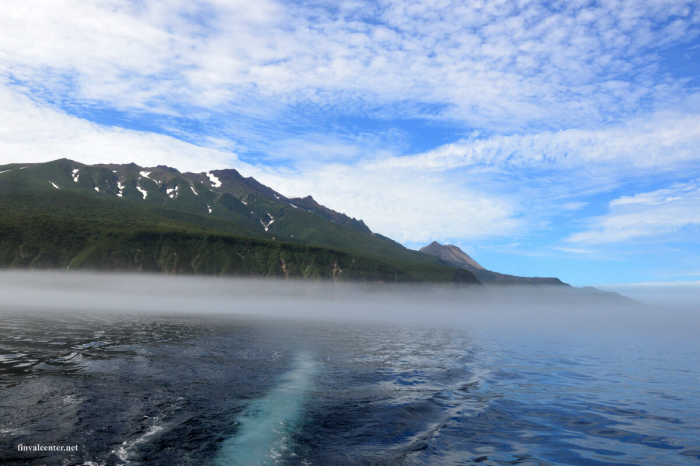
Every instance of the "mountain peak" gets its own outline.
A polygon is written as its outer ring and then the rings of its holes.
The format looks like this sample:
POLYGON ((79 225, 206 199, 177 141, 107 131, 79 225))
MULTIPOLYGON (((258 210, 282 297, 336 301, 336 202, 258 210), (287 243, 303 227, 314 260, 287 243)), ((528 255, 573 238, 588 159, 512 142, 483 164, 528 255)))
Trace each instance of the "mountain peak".
POLYGON ((181 172, 175 168, 164 165, 157 165, 156 168, 166 171, 179 174, 181 172))
POLYGON ((453 245, 442 245, 435 241, 419 250, 421 252, 439 257, 442 260, 453 265, 461 268, 484 270, 484 267, 479 264, 467 254, 458 247, 453 245))

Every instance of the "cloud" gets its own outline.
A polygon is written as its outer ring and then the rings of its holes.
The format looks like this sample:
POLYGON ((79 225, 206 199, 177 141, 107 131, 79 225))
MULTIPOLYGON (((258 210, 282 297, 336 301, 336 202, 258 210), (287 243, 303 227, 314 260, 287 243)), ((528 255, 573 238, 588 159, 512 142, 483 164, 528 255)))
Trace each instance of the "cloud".
POLYGON ((598 252, 598 251, 590 249, 576 248, 558 247, 553 248, 555 249, 564 252, 566 252, 576 254, 593 254, 598 252))
POLYGON ((572 210, 572 211, 581 209, 589 204, 588 202, 569 202, 562 205, 563 209, 568 210, 572 210))
POLYGON ((566 240, 573 243, 594 244, 617 243, 631 240, 660 237, 666 242, 676 240, 687 230, 696 236, 700 222, 700 179, 687 183, 676 183, 669 187, 651 192, 641 193, 634 196, 624 196, 615 200, 610 203, 610 213, 593 219, 589 228, 573 234, 566 240))
POLYGON ((372 230, 388 236, 400 242, 427 243, 435 239, 443 241, 453 238, 483 238, 489 236, 505 236, 522 227, 522 219, 517 218, 517 202, 513 198, 472 188, 449 174, 433 174, 412 170, 372 169, 359 164, 354 166, 331 164, 292 174, 258 170, 256 178, 288 195, 300 196, 310 194, 319 202, 341 212, 363 219, 372 230))
POLYGON ((34 102, 25 96, 10 91, 0 85, 0 163, 22 162, 27 163, 45 162, 61 158, 67 158, 89 164, 102 163, 125 163, 136 162, 144 166, 152 166, 163 164, 174 166, 182 170, 205 171, 217 167, 225 167, 234 164, 245 166, 233 153, 194 145, 166 135, 101 126, 34 102))
POLYGON ((647 172, 652 169, 662 171, 687 170, 689 166, 696 168, 700 157, 697 149, 700 145, 700 114, 690 114, 674 112, 659 112, 600 129, 585 130, 571 129, 553 132, 547 131, 530 134, 500 135, 481 137, 478 133, 466 139, 445 145, 424 153, 411 156, 397 157, 377 162, 384 167, 411 167, 423 169, 446 170, 463 167, 485 168, 494 167, 501 169, 546 171, 586 169, 596 175, 603 171, 623 171, 629 176, 630 171, 647 172))
POLYGON ((2 43, 0 71, 35 91, 71 103, 99 102, 119 109, 134 109, 187 115, 187 107, 272 118, 285 106, 304 105, 339 114, 434 118, 446 118, 473 127, 521 129, 531 124, 549 128, 601 124, 670 102, 682 102, 686 93, 682 84, 654 69, 658 50, 692 40, 699 34, 700 16, 695 1, 656 2, 652 0, 629 0, 621 2, 570 2, 556 5, 511 0, 461 3, 406 0, 284 3, 271 0, 222 2, 212 1, 157 0, 146 2, 107 0, 40 0, 29 3, 17 2, 5 9, 0 24, 2 43))

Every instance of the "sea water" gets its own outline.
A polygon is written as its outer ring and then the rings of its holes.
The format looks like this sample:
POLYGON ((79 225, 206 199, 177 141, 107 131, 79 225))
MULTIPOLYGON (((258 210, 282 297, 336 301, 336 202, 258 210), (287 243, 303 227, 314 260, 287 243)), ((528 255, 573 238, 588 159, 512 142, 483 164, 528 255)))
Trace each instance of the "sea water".
POLYGON ((326 321, 217 314, 100 313, 87 310, 52 312, 4 308, 0 313, 0 456, 7 464, 166 465, 586 465, 692 465, 700 463, 700 350, 692 339, 581 333, 574 334, 422 323, 326 321), (19 452, 18 445, 78 445, 75 452, 19 452))

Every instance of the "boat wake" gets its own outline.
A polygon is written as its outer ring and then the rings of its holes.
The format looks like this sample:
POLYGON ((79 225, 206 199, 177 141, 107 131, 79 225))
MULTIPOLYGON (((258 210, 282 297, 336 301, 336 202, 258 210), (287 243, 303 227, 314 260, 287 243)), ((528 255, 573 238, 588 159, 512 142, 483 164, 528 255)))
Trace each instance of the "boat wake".
POLYGON ((215 461, 216 466, 227 466, 270 465, 283 463, 292 446, 291 433, 304 414, 304 404, 313 386, 318 367, 316 363, 308 353, 300 353, 296 358, 290 370, 281 377, 278 386, 271 390, 266 396, 250 403, 237 421, 238 429, 235 436, 224 441, 215 461))

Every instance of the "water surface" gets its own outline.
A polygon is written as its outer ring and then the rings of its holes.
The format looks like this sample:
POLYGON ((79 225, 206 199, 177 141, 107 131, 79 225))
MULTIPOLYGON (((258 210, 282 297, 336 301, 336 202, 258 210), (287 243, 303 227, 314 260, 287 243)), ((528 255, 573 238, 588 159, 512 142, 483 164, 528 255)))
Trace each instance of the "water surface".
POLYGON ((695 345, 663 340, 561 335, 420 324, 355 323, 224 315, 64 312, 56 313, 6 309, 0 311, 0 456, 7 464, 302 465, 549 465, 688 465, 700 462, 700 353, 695 345), (79 445, 78 453, 17 452, 17 444, 79 445))

